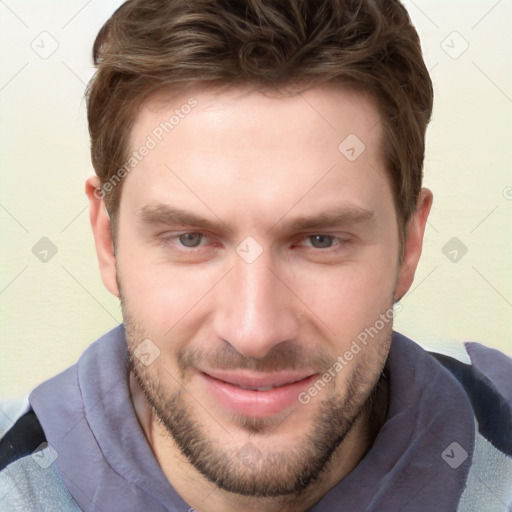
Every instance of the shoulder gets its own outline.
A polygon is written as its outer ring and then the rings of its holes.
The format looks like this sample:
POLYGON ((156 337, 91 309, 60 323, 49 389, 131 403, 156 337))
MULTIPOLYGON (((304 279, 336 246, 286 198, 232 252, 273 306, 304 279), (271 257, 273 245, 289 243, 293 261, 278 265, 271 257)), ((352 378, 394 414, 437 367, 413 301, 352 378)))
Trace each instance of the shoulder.
POLYGON ((459 352, 452 348, 449 355, 431 351, 432 356, 452 374, 463 388, 469 399, 474 413, 476 430, 474 451, 472 455, 472 463, 464 491, 459 504, 458 511, 477 510, 484 512, 511 510, 512 504, 512 359, 499 351, 474 342, 469 342, 460 346, 459 352))
POLYGON ((453 375, 464 389, 471 403, 480 434, 501 451, 512 457, 512 359, 499 351, 474 342, 469 342, 461 346, 460 354, 456 354, 454 350, 450 350, 450 355, 438 352, 429 353, 453 375))
POLYGON ((473 341, 462 344, 448 344, 432 347, 429 353, 439 363, 457 380, 467 396, 473 411, 475 430, 475 442, 471 454, 471 464, 457 512, 465 512, 469 510, 477 510, 481 512, 503 512, 512 510, 512 359, 501 352, 473 341))
POLYGON ((4 416, 11 419, 8 423, 4 417, 0 442, 0 507, 2 511, 33 510, 41 510, 48 511, 59 510, 72 512, 80 510, 64 485, 58 473, 54 463, 58 455, 46 441, 46 437, 37 417, 33 410, 25 405, 14 416, 4 416))
POLYGON ((499 351, 485 346, 479 343, 473 342, 467 342, 464 345, 474 367, 491 382, 496 389, 505 399, 509 404, 512 399, 512 359, 499 351))

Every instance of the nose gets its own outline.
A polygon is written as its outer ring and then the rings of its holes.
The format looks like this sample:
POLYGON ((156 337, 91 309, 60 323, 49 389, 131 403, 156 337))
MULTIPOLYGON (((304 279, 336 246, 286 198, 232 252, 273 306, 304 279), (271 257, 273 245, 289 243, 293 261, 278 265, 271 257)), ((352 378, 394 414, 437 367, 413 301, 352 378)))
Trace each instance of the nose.
POLYGON ((231 344, 239 353, 247 357, 262 358, 275 346, 284 342, 289 342, 296 338, 299 330, 299 319, 294 307, 294 296, 284 283, 284 279, 272 265, 271 258, 264 253, 254 262, 248 263, 237 256, 232 271, 226 276, 218 290, 218 307, 215 314, 214 327, 217 336, 231 344))

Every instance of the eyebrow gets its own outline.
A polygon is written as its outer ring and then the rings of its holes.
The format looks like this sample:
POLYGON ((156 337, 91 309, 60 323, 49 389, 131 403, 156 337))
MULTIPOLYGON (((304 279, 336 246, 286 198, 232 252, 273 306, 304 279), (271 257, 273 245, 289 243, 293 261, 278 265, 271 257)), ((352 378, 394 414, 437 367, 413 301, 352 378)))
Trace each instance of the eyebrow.
POLYGON ((363 223, 368 223, 375 220, 375 212, 371 210, 357 206, 347 205, 321 212, 316 215, 301 216, 290 219, 283 218, 276 223, 269 231, 286 232, 297 232, 309 230, 317 228, 321 229, 352 225, 363 223))
POLYGON ((185 226, 195 226, 215 231, 220 231, 231 230, 219 217, 216 222, 199 215, 163 204, 152 205, 144 206, 140 211, 140 217, 142 221, 148 224, 161 224, 185 226))
MULTIPOLYGON (((347 205, 322 212, 317 214, 287 219, 288 213, 283 217, 267 231, 275 231, 280 234, 285 233, 305 231, 317 228, 323 229, 369 222, 375 220, 375 212, 358 206, 347 205)), ((145 205, 140 211, 140 217, 146 224, 160 224, 186 226, 192 226, 213 231, 234 231, 217 216, 217 220, 212 220, 188 211, 176 208, 163 204, 145 205)))

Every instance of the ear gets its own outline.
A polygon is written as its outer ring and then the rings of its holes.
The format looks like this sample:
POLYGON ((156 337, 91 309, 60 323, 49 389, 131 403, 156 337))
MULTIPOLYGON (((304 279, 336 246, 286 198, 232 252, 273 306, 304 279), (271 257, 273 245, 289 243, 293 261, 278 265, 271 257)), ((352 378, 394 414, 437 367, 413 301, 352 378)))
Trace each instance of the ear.
POLYGON ((101 183, 97 176, 92 176, 86 180, 86 192, 89 202, 90 220, 94 236, 100 271, 103 283, 110 292, 117 297, 119 297, 119 293, 116 276, 116 261, 110 227, 110 222, 103 198, 103 192, 100 188, 101 183))
POLYGON ((400 265, 394 299, 397 301, 401 299, 409 289, 413 281, 415 273, 422 250, 423 238, 427 220, 432 205, 433 197, 432 193, 429 189, 423 188, 420 193, 414 214, 407 223, 404 245, 404 252, 402 261, 400 265))

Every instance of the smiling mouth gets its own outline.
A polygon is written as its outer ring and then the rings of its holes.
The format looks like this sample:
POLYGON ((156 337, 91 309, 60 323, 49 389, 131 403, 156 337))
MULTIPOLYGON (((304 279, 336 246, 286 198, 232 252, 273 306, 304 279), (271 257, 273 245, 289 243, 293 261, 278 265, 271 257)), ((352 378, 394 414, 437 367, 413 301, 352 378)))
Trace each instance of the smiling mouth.
POLYGON ((199 375, 205 388, 206 393, 212 396, 218 405, 232 413, 253 417, 266 417, 278 414, 298 404, 297 398, 300 392, 307 388, 318 375, 310 372, 281 372, 270 374, 263 374, 254 372, 236 371, 229 372, 223 371, 209 370, 200 372, 199 375))
POLYGON ((316 372, 307 372, 287 371, 264 374, 260 372, 234 371, 211 370, 201 372, 211 378, 242 389, 258 391, 266 391, 291 385, 311 377, 316 372))

